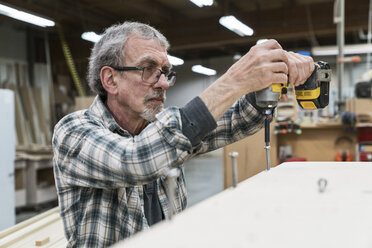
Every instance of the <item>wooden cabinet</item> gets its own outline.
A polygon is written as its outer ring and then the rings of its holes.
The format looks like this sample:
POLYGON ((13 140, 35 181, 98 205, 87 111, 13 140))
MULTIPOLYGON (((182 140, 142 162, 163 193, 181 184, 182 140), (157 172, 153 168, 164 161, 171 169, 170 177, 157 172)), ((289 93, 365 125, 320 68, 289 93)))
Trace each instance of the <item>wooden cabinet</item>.
POLYGON ((302 124, 301 126, 302 134, 299 135, 294 133, 282 134, 278 134, 278 146, 292 146, 293 157, 300 157, 304 158, 308 161, 335 161, 336 153, 342 150, 349 150, 351 153, 353 158, 355 158, 355 146, 357 142, 356 132, 346 126, 339 124, 325 124, 308 124, 310 125, 302 124))
MULTIPOLYGON (((357 134, 346 126, 337 123, 333 124, 326 123, 322 124, 305 124, 301 125, 302 134, 292 133, 273 135, 274 125, 272 122, 271 127, 271 161, 272 167, 280 163, 278 153, 280 146, 291 146, 293 157, 300 157, 310 161, 335 161, 336 153, 340 150, 345 150, 349 149, 352 155, 353 161, 355 161, 355 157, 357 141, 357 134)), ((266 169, 266 160, 264 146, 264 129, 257 133, 257 134, 225 147, 224 150, 224 187, 227 188, 232 185, 232 177, 231 158, 227 155, 234 150, 239 153, 238 160, 238 182, 242 181, 266 169)))

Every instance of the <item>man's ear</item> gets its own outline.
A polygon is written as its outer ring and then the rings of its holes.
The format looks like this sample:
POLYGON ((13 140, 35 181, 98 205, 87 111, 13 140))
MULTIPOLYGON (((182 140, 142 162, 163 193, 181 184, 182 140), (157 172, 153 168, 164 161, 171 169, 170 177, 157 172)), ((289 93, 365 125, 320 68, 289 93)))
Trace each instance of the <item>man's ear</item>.
POLYGON ((101 68, 100 74, 100 78, 103 86, 107 93, 112 94, 116 94, 117 90, 117 84, 114 79, 114 69, 108 66, 105 66, 101 68))

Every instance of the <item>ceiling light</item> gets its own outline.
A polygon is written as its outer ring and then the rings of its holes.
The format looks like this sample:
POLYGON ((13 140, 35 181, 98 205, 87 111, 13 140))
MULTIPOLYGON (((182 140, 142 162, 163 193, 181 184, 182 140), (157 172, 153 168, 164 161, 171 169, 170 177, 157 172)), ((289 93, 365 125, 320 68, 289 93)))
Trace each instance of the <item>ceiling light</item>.
POLYGON ((241 36, 252 36, 253 34, 253 29, 246 25, 240 21, 235 17, 230 15, 231 16, 224 16, 219 19, 219 23, 225 27, 241 36))
POLYGON ((215 75, 216 75, 216 71, 212 69, 205 67, 204 67, 200 65, 196 65, 192 66, 192 71, 198 73, 210 76, 215 75))
POLYGON ((266 41, 268 41, 268 39, 260 39, 258 40, 257 40, 256 44, 260 44, 266 41))
POLYGON ((168 59, 171 64, 175 66, 181 65, 184 64, 184 60, 183 60, 179 58, 174 56, 168 55, 168 59))
POLYGON ((236 53, 235 55, 234 53, 233 59, 234 61, 238 61, 242 56, 240 53, 236 53))
POLYGON ((199 7, 209 6, 213 5, 213 0, 189 0, 193 3, 199 7))
POLYGON ((99 41, 101 37, 101 35, 99 35, 94 32, 84 32, 81 36, 82 39, 95 43, 99 41))
POLYGON ((55 22, 41 17, 24 12, 4 5, 0 4, 0 14, 22 21, 26 22, 43 27, 48 27, 55 26, 55 22))
MULTIPOLYGON (((345 55, 356 54, 362 54, 371 53, 372 51, 372 45, 370 44, 356 44, 354 45, 345 45, 344 48, 344 53, 345 55)), ((313 47, 311 52, 313 56, 327 56, 338 55, 338 47, 336 46, 324 46, 320 47, 313 47)))

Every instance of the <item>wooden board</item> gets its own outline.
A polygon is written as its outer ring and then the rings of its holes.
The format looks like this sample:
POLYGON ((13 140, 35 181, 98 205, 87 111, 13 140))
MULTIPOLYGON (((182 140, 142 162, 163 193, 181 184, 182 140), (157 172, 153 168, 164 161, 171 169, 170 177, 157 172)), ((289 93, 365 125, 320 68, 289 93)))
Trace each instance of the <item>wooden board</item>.
POLYGON ((265 171, 239 184, 237 188, 231 188, 209 199, 198 204, 176 216, 170 221, 165 221, 114 246, 114 248, 140 248, 157 247, 168 248, 172 247, 183 248, 206 247, 224 248, 228 247, 241 248, 251 247, 260 248, 274 247, 297 248, 327 248, 331 247, 346 248, 352 247, 365 248, 371 247, 372 241, 372 163, 366 163, 356 162, 352 163, 320 162, 293 162, 279 165, 268 172, 265 171), (323 192, 319 192, 318 181, 322 178, 327 179, 327 185, 323 192))
POLYGON ((33 87, 35 88, 32 88, 32 91, 35 101, 36 112, 38 120, 38 123, 40 127, 40 134, 43 138, 41 140, 41 145, 45 145, 50 144, 51 140, 51 136, 50 131, 47 125, 47 119, 46 114, 47 116, 48 112, 44 110, 43 106, 41 89, 37 87, 33 87))
POLYGON ((38 122, 36 114, 36 109, 35 105, 34 100, 29 92, 32 90, 29 86, 20 86, 19 89, 23 107, 24 107, 26 120, 28 123, 30 127, 31 141, 31 143, 38 143, 37 140, 38 142, 40 136, 38 135, 40 134, 38 122))
POLYGON ((59 214, 59 208, 57 207, 18 224, 10 228, 0 232, 0 248, 12 248, 35 247, 37 240, 38 244, 43 243, 47 240, 49 241, 42 246, 39 247, 60 248, 66 247, 67 241, 64 235, 63 224, 59 214))
POLYGON ((32 143, 41 145, 45 145, 50 144, 49 139, 50 141, 50 136, 48 127, 46 125, 46 119, 43 113, 44 112, 42 106, 40 89, 33 88, 28 86, 21 86, 20 89, 23 105, 24 106, 27 119, 30 124, 31 128, 32 139, 32 143))
POLYGON ((51 137, 50 116, 50 105, 49 101, 50 97, 50 86, 45 84, 48 84, 45 74, 47 74, 45 64, 35 64, 35 73, 38 87, 29 87, 28 68, 26 63, 19 61, 9 61, 4 64, 0 62, 0 66, 5 67, 6 75, 5 79, 0 82, 0 87, 10 89, 15 92, 15 110, 17 139, 17 146, 28 147, 34 145, 45 146, 50 144, 51 137))
POLYGON ((19 91, 15 84, 10 84, 9 83, 8 88, 14 91, 15 95, 15 117, 16 125, 17 141, 17 145, 28 145, 32 142, 32 138, 30 132, 30 126, 28 121, 26 120, 25 113, 21 99, 19 91))

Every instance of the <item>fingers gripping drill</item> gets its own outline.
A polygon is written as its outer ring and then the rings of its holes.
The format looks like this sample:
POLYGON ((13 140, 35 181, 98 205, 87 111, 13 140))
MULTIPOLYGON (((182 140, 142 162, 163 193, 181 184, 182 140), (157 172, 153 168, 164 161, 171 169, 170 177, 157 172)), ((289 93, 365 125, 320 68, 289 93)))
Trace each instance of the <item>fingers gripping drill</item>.
MULTIPOLYGON (((295 87, 296 100, 302 109, 318 109, 326 107, 329 102, 329 84, 331 80, 331 70, 328 63, 320 61, 320 62, 315 63, 315 68, 313 72, 303 85, 295 87)), ((287 84, 275 84, 275 83, 268 87, 255 93, 256 99, 256 104, 260 107, 264 109, 265 119, 265 145, 267 165, 267 170, 270 170, 271 165, 270 160, 270 118, 272 115, 274 109, 277 105, 281 95, 287 93, 287 84)))

